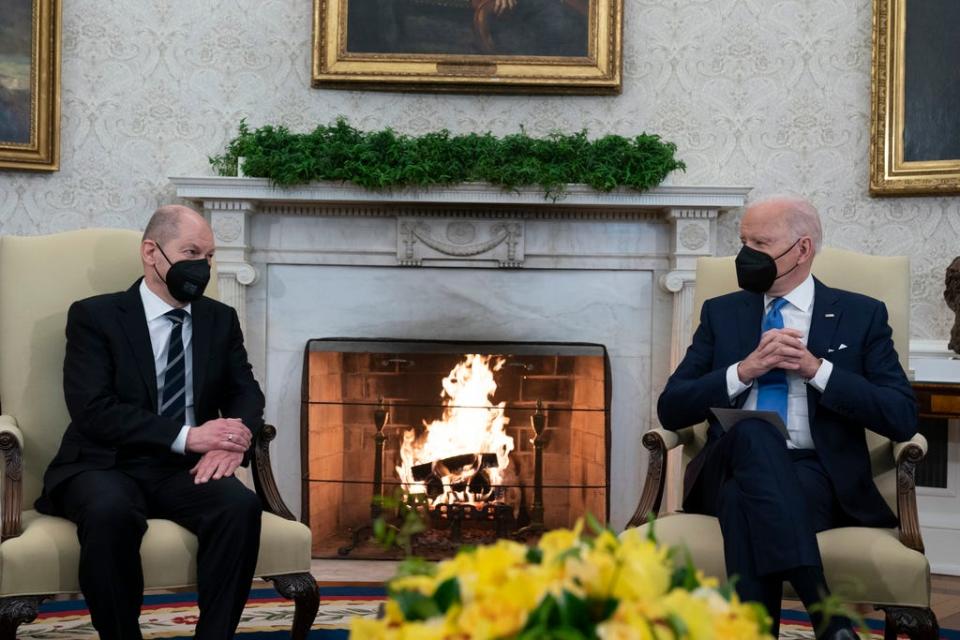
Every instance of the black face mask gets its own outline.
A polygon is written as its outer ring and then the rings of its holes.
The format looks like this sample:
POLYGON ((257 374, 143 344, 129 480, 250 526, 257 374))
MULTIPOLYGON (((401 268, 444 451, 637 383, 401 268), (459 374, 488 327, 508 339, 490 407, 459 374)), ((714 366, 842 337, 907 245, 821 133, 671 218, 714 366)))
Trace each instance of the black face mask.
MULTIPOLYGON (((185 260, 174 263, 170 261, 161 247, 157 244, 158 249, 171 266, 167 273, 166 280, 161 275, 161 280, 165 283, 171 295, 180 302, 189 303, 197 300, 202 296, 210 278, 210 266, 206 258, 194 260, 185 260)), ((159 277, 159 271, 154 267, 159 277)))
POLYGON ((785 276, 791 272, 798 266, 799 262, 786 272, 778 276, 776 261, 788 253, 796 246, 800 239, 798 238, 788 249, 775 258, 767 254, 744 245, 737 256, 735 261, 738 283, 742 289, 756 293, 765 293, 771 288, 776 280, 785 276))

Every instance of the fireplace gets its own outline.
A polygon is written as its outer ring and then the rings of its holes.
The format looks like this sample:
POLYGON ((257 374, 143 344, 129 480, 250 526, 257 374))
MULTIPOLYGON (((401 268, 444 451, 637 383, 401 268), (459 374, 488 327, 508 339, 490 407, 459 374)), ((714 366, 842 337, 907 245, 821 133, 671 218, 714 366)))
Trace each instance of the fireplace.
POLYGON ((415 540, 416 553, 432 558, 450 554, 461 544, 481 544, 500 537, 529 540, 548 529, 569 526, 587 512, 606 522, 609 510, 610 410, 609 360, 604 346, 594 344, 338 339, 310 339, 304 353, 301 416, 302 514, 312 529, 314 557, 392 557, 369 539, 375 516, 394 517, 391 509, 384 510, 375 496, 390 496, 416 508, 429 528, 415 540))
POLYGON ((550 200, 537 188, 502 189, 478 184, 397 190, 371 191, 347 184, 325 182, 281 188, 267 179, 196 176, 171 178, 178 197, 201 207, 212 223, 217 245, 218 286, 221 300, 238 309, 250 360, 266 395, 265 419, 278 428, 272 456, 279 490, 299 517, 304 481, 300 432, 304 344, 318 336, 391 336, 408 339, 586 342, 606 345, 610 362, 610 482, 608 522, 616 529, 623 527, 638 506, 648 458, 640 439, 655 421, 655 397, 690 341, 694 266, 698 257, 716 254, 719 219, 743 204, 749 188, 669 184, 641 193, 623 190, 600 194, 583 185, 569 185, 562 199, 550 200))

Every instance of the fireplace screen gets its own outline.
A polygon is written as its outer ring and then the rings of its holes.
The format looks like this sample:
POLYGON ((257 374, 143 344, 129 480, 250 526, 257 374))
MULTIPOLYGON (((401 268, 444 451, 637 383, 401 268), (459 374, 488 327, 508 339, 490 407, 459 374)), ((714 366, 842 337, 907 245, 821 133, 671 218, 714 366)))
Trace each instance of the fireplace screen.
POLYGON ((429 529, 415 537, 415 553, 431 558, 450 554, 461 544, 482 544, 501 536, 529 541, 548 529, 569 526, 588 512, 605 523, 609 504, 609 364, 604 346, 591 344, 434 342, 391 340, 318 339, 309 341, 305 350, 302 393, 302 432, 303 514, 313 533, 314 557, 394 558, 371 540, 371 524, 378 514, 390 519, 393 514, 381 510, 375 496, 393 496, 419 509, 429 529))

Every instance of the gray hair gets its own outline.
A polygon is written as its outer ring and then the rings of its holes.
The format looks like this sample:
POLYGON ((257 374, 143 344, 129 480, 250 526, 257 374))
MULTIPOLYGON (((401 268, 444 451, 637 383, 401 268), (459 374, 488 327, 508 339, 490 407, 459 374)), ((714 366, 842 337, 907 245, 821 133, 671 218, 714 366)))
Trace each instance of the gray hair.
POLYGON ((163 245, 178 236, 180 220, 184 207, 177 205, 165 205, 158 208, 152 215, 144 231, 142 240, 151 240, 159 245, 163 245))
POLYGON ((783 213, 788 226, 798 239, 807 236, 811 238, 815 254, 821 250, 823 233, 820 217, 818 211, 810 201, 800 196, 789 194, 780 194, 765 197, 750 203, 749 208, 759 205, 777 205, 783 213))

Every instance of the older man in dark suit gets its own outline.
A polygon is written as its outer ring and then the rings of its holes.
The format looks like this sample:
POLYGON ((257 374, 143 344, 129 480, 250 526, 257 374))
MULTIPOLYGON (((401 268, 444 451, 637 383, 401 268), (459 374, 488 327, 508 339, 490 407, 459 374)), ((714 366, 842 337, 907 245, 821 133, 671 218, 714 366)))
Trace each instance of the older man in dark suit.
POLYGON ((144 586, 139 549, 147 518, 169 518, 198 535, 199 619, 196 638, 232 638, 248 595, 258 555, 261 509, 258 497, 233 476, 262 426, 264 398, 248 363, 236 311, 203 295, 215 247, 212 231, 203 217, 187 207, 168 206, 157 209, 148 224, 140 247, 144 276, 126 291, 80 300, 71 306, 67 318, 64 392, 71 418, 57 454, 44 476, 44 492, 36 504, 39 511, 64 516, 76 523, 81 546, 80 583, 100 638, 140 639, 138 620, 144 586))
MULTIPOLYGON (((764 602, 778 627, 783 580, 789 580, 808 609, 828 592, 816 539, 818 531, 845 525, 893 527, 897 520, 873 484, 864 428, 868 428, 896 441, 908 440, 916 433, 917 411, 913 393, 895 352, 884 304, 866 296, 830 288, 809 273, 822 236, 819 216, 811 204, 801 198, 773 197, 749 206, 739 227, 743 247, 735 262, 741 291, 706 301, 690 349, 666 385, 657 405, 661 424, 673 430, 709 420, 708 443, 687 468, 684 507, 688 511, 718 516, 722 532, 728 574, 740 577, 735 587, 742 598, 764 602), (787 430, 786 438, 769 422, 754 418, 743 420, 725 432, 709 410, 718 406, 776 411, 787 430)), ((848 619, 834 618, 820 637, 854 638, 848 619)))

